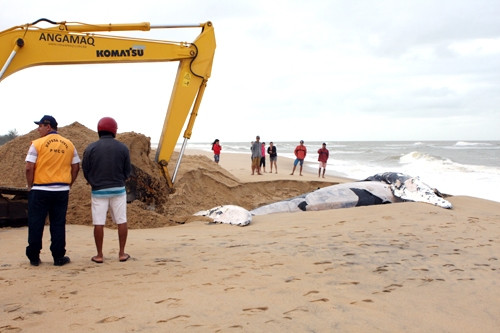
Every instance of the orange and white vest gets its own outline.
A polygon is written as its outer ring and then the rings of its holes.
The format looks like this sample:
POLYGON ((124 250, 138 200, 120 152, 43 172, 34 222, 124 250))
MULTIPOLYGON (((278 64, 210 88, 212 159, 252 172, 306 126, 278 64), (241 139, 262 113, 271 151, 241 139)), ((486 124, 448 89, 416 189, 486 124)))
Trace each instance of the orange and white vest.
POLYGON ((75 147, 72 142, 56 133, 53 133, 40 138, 32 142, 37 151, 38 155, 35 168, 34 181, 34 185, 67 185, 71 184, 71 166, 75 147))

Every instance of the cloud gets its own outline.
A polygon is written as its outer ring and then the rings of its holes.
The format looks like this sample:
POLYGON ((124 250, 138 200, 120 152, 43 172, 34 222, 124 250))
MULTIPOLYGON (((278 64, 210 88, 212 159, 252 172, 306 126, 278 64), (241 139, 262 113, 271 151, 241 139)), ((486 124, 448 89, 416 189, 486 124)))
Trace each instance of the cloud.
MULTIPOLYGON (((500 4, 496 1, 447 0, 443 1, 419 0, 406 1, 388 0, 382 2, 314 0, 306 1, 205 1, 197 0, 175 1, 106 1, 66 2, 49 1, 6 2, 0 15, 3 29, 37 18, 50 7, 50 19, 99 23, 118 23, 148 21, 154 24, 198 23, 210 20, 214 23, 217 42, 214 66, 193 132, 192 140, 212 142, 215 136, 225 141, 248 141, 257 134, 273 136, 273 140, 296 140, 298 136, 306 140, 416 140, 499 139, 500 100, 500 4), (11 13, 22 13, 22 18, 11 13)), ((132 130, 150 135, 153 141, 158 140, 175 72, 175 64, 136 64, 34 68, 17 73, 0 83, 0 95, 6 108, 22 115, 6 124, 0 124, 0 134, 16 127, 20 133, 30 128, 25 119, 38 119, 42 113, 55 112, 67 123, 76 120, 92 128, 102 113, 119 117, 120 130, 132 130)), ((164 31, 126 33, 134 36, 164 38, 164 31)), ((197 32, 173 34, 174 40, 191 40, 197 32)))

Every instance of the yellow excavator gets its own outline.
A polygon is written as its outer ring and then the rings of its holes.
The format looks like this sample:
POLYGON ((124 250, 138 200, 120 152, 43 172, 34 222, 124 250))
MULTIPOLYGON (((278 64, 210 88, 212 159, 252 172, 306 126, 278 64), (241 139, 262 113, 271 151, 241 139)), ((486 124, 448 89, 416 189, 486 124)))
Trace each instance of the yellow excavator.
POLYGON ((152 25, 148 22, 125 24, 88 24, 76 22, 56 22, 42 18, 32 23, 16 26, 0 32, 0 81, 20 70, 37 65, 120 63, 168 62, 179 61, 178 68, 155 158, 158 165, 169 186, 172 187, 187 143, 191 136, 193 127, 208 80, 210 78, 216 45, 214 30, 212 22, 190 25, 152 25), (109 32, 138 31, 150 31, 154 29, 184 29, 187 28, 201 28, 199 35, 191 42, 176 42, 164 40, 136 38, 110 35, 109 32), (172 176, 168 172, 167 166, 188 117, 189 119, 184 132, 184 139, 178 160, 172 176))

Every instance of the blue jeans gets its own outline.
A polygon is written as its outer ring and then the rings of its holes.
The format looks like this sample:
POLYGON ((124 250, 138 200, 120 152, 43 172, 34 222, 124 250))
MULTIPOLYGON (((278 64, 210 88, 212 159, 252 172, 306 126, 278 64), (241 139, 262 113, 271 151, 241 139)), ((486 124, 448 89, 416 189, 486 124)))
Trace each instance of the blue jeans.
POLYGON ((69 191, 56 191, 30 190, 28 197, 28 245, 26 248, 26 255, 31 260, 39 259, 40 251, 42 248, 42 240, 45 222, 47 215, 49 216, 50 225, 51 241, 50 249, 55 260, 64 257, 66 252, 65 247, 65 234, 66 214, 68 205, 69 191))
POLYGON ((298 166, 296 165, 300 163, 300 166, 302 166, 304 162, 304 159, 302 159, 296 158, 294 162, 294 166, 298 166))

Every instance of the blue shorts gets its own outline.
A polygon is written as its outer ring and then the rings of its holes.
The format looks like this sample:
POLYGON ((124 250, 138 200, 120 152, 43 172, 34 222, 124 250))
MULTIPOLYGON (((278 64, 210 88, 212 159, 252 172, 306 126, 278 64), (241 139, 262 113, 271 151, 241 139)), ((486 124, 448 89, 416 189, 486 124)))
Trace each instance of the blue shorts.
POLYGON ((295 159, 294 164, 294 166, 298 166, 296 165, 300 163, 300 166, 302 166, 304 161, 304 159, 297 159, 299 158, 295 159))

